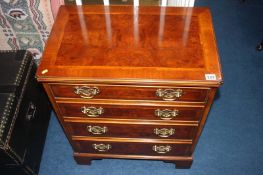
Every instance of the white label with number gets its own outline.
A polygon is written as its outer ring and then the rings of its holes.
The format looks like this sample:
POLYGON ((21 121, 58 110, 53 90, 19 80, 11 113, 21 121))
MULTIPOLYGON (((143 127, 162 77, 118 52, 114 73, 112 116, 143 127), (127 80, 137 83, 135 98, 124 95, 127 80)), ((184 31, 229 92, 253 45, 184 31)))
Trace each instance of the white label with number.
POLYGON ((205 79, 208 80, 216 80, 216 75, 214 74, 205 74, 205 79))

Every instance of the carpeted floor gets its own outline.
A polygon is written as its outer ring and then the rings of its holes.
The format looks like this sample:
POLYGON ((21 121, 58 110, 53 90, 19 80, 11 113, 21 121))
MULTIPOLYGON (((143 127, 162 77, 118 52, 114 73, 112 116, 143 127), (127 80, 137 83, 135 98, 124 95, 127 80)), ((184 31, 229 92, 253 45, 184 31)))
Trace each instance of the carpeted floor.
POLYGON ((194 155, 195 158, 191 169, 181 170, 175 168, 174 164, 164 163, 160 161, 118 160, 101 160, 93 161, 91 166, 81 166, 76 164, 72 157, 72 150, 54 115, 52 115, 40 170, 40 175, 139 175, 175 175, 173 174, 185 175, 262 175, 263 169, 263 93, 263 52, 259 52, 254 49, 256 45, 263 37, 263 19, 262 15, 263 7, 263 1, 249 0, 245 3, 240 3, 239 0, 197 0, 196 6, 207 6, 211 7, 224 76, 224 84, 220 89, 217 100, 215 101, 194 155))

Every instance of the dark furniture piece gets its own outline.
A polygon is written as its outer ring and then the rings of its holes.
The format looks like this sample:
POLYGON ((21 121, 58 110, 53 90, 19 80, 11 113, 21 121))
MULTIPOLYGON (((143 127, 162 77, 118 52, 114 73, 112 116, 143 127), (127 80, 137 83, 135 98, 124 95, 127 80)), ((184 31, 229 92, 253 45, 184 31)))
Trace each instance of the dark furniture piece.
POLYGON ((51 106, 42 88, 35 79, 36 66, 30 53, 26 51, 21 50, 19 51, 0 51, 0 175, 33 175, 38 173, 41 157, 46 135, 51 110, 51 106))
POLYGON ((210 12, 208 8, 175 8, 171 7, 96 6, 61 6, 44 52, 37 74, 38 81, 42 82, 56 112, 58 118, 74 150, 74 156, 76 161, 81 164, 89 164, 92 159, 115 158, 161 160, 175 163, 177 168, 189 168, 192 163, 194 150, 200 136, 217 89, 222 83, 221 71, 210 12))

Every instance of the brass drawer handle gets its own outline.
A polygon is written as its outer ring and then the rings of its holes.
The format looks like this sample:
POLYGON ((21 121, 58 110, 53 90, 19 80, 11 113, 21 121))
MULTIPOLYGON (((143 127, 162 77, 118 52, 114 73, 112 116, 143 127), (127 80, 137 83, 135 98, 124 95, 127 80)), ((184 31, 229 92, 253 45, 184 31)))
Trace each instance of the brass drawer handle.
POLYGON ((96 150, 100 152, 104 152, 108 151, 112 148, 110 144, 92 144, 92 147, 96 150))
POLYGON ((154 151, 160 154, 164 154, 170 152, 172 149, 172 147, 168 145, 164 146, 159 146, 155 145, 152 147, 153 151, 154 151))
POLYGON ((87 116, 88 117, 98 117, 104 113, 104 109, 101 107, 95 108, 97 107, 87 107, 83 106, 82 108, 81 106, 81 112, 87 116))
POLYGON ((80 86, 82 87, 77 86, 75 87, 74 88, 74 93, 78 95, 80 95, 80 97, 90 99, 97 95, 97 93, 98 95, 100 91, 98 87, 80 86))
POLYGON ((108 130, 108 128, 104 126, 105 127, 95 126, 87 126, 87 128, 88 132, 93 133, 91 134, 98 135, 105 134, 108 130))
POLYGON ((172 110, 166 109, 162 110, 160 109, 156 109, 155 112, 155 116, 156 116, 163 120, 170 120, 174 118, 178 115, 179 115, 179 111, 177 110, 172 110))
POLYGON ((159 137, 166 138, 171 136, 175 134, 175 129, 171 128, 169 129, 165 128, 159 129, 160 128, 155 128, 154 130, 154 134, 158 135, 159 137))
POLYGON ((184 92, 180 89, 158 89, 156 92, 156 96, 161 98, 166 101, 173 101, 181 97, 183 93, 184 92))

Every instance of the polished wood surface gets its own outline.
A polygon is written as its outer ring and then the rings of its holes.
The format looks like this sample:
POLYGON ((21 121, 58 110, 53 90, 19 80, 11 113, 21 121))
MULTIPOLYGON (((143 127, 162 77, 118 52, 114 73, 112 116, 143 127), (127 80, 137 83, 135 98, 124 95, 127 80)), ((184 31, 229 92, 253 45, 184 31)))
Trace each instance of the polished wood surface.
POLYGON ((75 145, 76 149, 77 152, 86 153, 86 152, 100 154, 100 153, 107 154, 113 154, 134 155, 141 155, 158 156, 162 155, 163 156, 185 156, 190 155, 190 145, 186 143, 175 143, 171 142, 161 143, 155 141, 154 143, 146 142, 119 142, 115 141, 113 142, 105 140, 98 141, 78 140, 79 141, 74 141, 73 144, 75 145), (153 150, 153 146, 156 146, 170 146, 171 148, 170 152, 164 153, 158 153, 153 150), (92 145, 93 144, 104 144, 106 145, 108 144, 112 147, 107 151, 99 151, 94 149, 92 145))
POLYGON ((164 160, 164 162, 171 163, 175 163, 176 161, 176 167, 177 169, 184 168, 190 168, 192 164, 193 160, 194 159, 190 156, 186 157, 187 156, 156 156, 138 155, 131 155, 109 154, 105 154, 83 153, 79 153, 75 152, 74 155, 74 157, 77 163, 83 165, 90 165, 92 160, 95 159, 111 158, 120 159, 140 159, 159 160, 164 160), (92 157, 94 159, 89 159, 92 157))
POLYGON ((173 90, 181 89, 182 91, 182 96, 173 101, 183 101, 202 102, 206 101, 207 94, 209 90, 208 88, 183 87, 169 86, 155 86, 157 87, 151 86, 129 86, 107 85, 109 86, 103 85, 104 86, 97 84, 79 84, 65 85, 61 84, 57 85, 58 84, 53 84, 52 83, 51 88, 55 97, 74 98, 81 98, 81 96, 75 93, 74 92, 74 88, 77 87, 96 87, 100 90, 99 94, 95 95, 92 99, 119 99, 142 100, 156 100, 163 101, 162 98, 161 98, 156 95, 156 91, 159 89, 175 89, 173 90))
POLYGON ((56 113, 58 118, 73 149, 76 162, 80 164, 90 164, 92 159, 116 158, 162 160, 168 162, 175 163, 177 168, 189 168, 193 160, 192 156, 197 143, 203 129, 217 89, 222 82, 221 70, 210 13, 207 8, 144 7, 120 6, 62 6, 59 12, 46 47, 36 77, 42 82, 56 113))
POLYGON ((60 9, 47 44, 45 52, 37 74, 38 79, 45 81, 49 81, 54 77, 59 77, 66 80, 105 79, 114 79, 117 81, 123 79, 133 82, 145 82, 145 78, 154 82, 170 81, 174 82, 183 81, 201 84, 206 81, 205 74, 215 74, 216 78, 209 83, 219 86, 222 80, 219 61, 211 19, 210 11, 206 8, 188 8, 154 7, 110 6, 62 6, 60 9))
POLYGON ((99 120, 112 119, 112 118, 117 119, 128 119, 153 120, 157 120, 158 122, 167 121, 167 119, 162 119, 162 117, 158 117, 155 113, 156 109, 165 110, 165 109, 172 110, 178 110, 178 115, 170 119, 169 122, 176 121, 189 121, 198 122, 201 118, 204 106, 191 105, 162 105, 156 106, 150 105, 152 106, 141 105, 137 103, 135 104, 128 104, 128 106, 120 102, 120 103, 115 105, 109 104, 97 104, 94 101, 90 102, 71 103, 67 101, 63 102, 58 101, 58 105, 61 112, 64 117, 69 118, 76 118, 89 119, 91 118, 99 120), (103 108, 104 113, 97 117, 90 117, 84 114, 81 110, 82 107, 88 107, 103 108))
POLYGON ((140 123, 136 124, 124 124, 119 122, 118 124, 104 123, 97 123, 81 122, 77 122, 71 121, 73 122, 66 122, 65 125, 68 125, 69 131, 72 136, 86 136, 90 137, 94 136, 101 137, 111 137, 132 138, 146 138, 155 139, 162 138, 160 135, 155 134, 155 129, 162 130, 160 129, 174 130, 174 133, 170 135, 169 134, 165 135, 168 137, 163 137, 163 138, 172 139, 193 139, 195 132, 197 129, 197 124, 195 125, 181 125, 177 124, 173 125, 172 124, 168 125, 152 125, 140 123), (94 133, 88 131, 88 127, 95 127, 106 128, 106 129, 105 133, 96 134, 92 134, 94 133))

